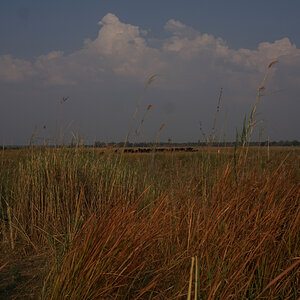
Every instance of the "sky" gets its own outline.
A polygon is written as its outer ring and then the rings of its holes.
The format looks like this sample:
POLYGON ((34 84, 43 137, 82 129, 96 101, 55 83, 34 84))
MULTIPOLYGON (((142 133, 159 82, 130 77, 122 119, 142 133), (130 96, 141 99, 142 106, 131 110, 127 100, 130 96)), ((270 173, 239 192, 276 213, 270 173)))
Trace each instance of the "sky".
POLYGON ((1 0, 0 8, 0 145, 27 145, 32 139, 36 144, 57 142, 62 136, 65 143, 81 140, 92 145, 95 141, 108 142, 123 141, 129 132, 129 141, 152 142, 159 136, 159 141, 190 142, 205 141, 211 134, 216 116, 215 141, 233 141, 237 132, 241 132, 244 118, 249 116, 256 99, 258 89, 264 86, 258 105, 253 140, 300 140, 300 20, 299 16, 300 4, 299 0, 227 0, 167 0, 161 1, 127 0, 91 0, 87 1, 71 0, 1 0), (220 111, 216 113, 221 88, 220 111), (132 117, 138 107, 137 113, 131 130, 132 117), (147 85, 147 81, 154 75, 156 79, 147 85), (274 61, 279 61, 269 69, 268 65, 274 61), (162 123, 165 127, 160 131, 162 123))

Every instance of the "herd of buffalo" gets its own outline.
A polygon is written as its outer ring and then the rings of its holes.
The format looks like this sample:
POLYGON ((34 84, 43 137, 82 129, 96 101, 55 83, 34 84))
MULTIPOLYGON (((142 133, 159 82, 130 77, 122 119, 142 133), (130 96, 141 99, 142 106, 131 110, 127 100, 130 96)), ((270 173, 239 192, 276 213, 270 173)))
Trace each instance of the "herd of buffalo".
MULTIPOLYGON (((161 147, 157 148, 151 147, 144 147, 140 148, 126 148, 124 149, 124 153, 143 153, 160 152, 197 152, 198 150, 192 147, 161 147)), ((121 150, 117 149, 115 151, 116 153, 120 151, 121 150)))

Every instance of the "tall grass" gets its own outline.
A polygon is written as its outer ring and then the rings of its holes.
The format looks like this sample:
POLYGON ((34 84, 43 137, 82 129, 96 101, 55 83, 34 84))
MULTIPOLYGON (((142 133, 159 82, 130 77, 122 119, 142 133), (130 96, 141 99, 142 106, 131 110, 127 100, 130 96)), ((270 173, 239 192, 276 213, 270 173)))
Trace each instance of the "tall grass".
POLYGON ((82 148, 72 149, 45 149, 41 148, 22 153, 18 159, 2 162, 1 181, 2 240, 8 244, 17 247, 26 246, 27 252, 48 251, 53 260, 53 268, 44 287, 43 298, 48 299, 63 299, 141 298, 170 299, 191 296, 196 292, 198 299, 255 298, 296 298, 299 286, 299 226, 300 218, 298 173, 299 161, 299 150, 284 151, 272 150, 268 161, 266 149, 249 150, 246 169, 236 169, 237 176, 243 175, 236 186, 235 179, 232 149, 217 151, 206 149, 193 154, 157 154, 155 168, 151 168, 152 155, 124 155, 121 163, 115 164, 117 157, 111 153, 102 154, 82 148), (197 281, 192 281, 194 288, 189 289, 191 257, 196 257, 197 281), (205 162, 209 150, 209 165, 205 162))

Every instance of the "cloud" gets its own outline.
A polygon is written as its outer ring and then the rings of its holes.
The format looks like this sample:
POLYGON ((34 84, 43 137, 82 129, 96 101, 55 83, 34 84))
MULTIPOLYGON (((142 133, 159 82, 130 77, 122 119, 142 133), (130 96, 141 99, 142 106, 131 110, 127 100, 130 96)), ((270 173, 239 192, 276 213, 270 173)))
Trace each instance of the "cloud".
POLYGON ((48 85, 75 85, 76 81, 71 79, 71 75, 73 70, 72 65, 70 65, 70 59, 64 57, 63 51, 52 51, 46 55, 42 55, 37 58, 34 64, 35 69, 39 75, 39 78, 43 81, 48 85))
POLYGON ((5 82, 16 82, 25 80, 29 77, 36 75, 36 72, 30 62, 20 59, 14 58, 10 55, 0 55, 0 80, 4 81, 5 82))
POLYGON ((240 49, 236 51, 233 51, 232 56, 233 61, 237 63, 243 64, 247 68, 252 69, 256 69, 262 72, 264 71, 268 62, 275 60, 282 60, 283 63, 285 61, 281 59, 288 56, 297 63, 299 63, 300 50, 296 48, 296 46, 291 44, 290 40, 288 38, 284 38, 273 43, 265 42, 260 43, 257 50, 240 49))
POLYGON ((164 66, 164 62, 160 61, 160 54, 159 50, 148 47, 147 42, 143 36, 145 32, 140 30, 138 26, 122 23, 114 14, 108 13, 99 23, 102 27, 99 31, 97 38, 93 41, 86 43, 87 53, 98 53, 101 58, 105 59, 109 62, 110 66, 115 73, 125 76, 131 76, 135 77, 146 76, 154 72, 160 71, 164 66))
POLYGON ((134 25, 123 23, 115 14, 109 13, 98 23, 101 27, 95 40, 85 40, 83 48, 67 55, 60 51, 52 51, 45 55, 38 56, 33 62, 15 58, 9 55, 0 55, 0 80, 8 82, 20 82, 28 80, 39 80, 43 85, 64 86, 87 82, 104 82, 113 78, 123 77, 144 82, 151 74, 160 73, 163 78, 160 84, 166 88, 175 89, 196 87, 218 80, 222 86, 227 86, 236 89, 246 81, 249 88, 257 87, 258 82, 270 61, 279 59, 282 67, 293 68, 293 82, 299 83, 300 50, 293 45, 287 37, 277 41, 260 43, 256 50, 244 49, 230 49, 227 44, 222 38, 199 32, 176 20, 170 19, 163 28, 170 35, 163 40, 160 47, 154 48, 149 46, 147 32, 134 25))

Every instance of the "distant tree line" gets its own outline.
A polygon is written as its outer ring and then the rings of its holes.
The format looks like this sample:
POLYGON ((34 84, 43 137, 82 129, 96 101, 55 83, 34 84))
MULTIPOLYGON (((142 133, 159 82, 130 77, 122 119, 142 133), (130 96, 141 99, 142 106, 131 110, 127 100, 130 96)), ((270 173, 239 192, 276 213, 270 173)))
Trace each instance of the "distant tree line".
MULTIPOLYGON (((168 147, 172 148, 181 147, 204 147, 208 146, 217 147, 235 147, 235 142, 217 142, 211 143, 203 142, 197 141, 199 142, 189 142, 175 143, 170 141, 168 142, 159 142, 155 143, 151 142, 144 142, 134 143, 126 142, 126 148, 131 148, 135 147, 138 148, 142 148, 163 147, 168 147)), ((251 142, 250 146, 300 146, 300 141, 296 140, 288 141, 284 141, 273 141, 251 142)), ((81 145, 85 147, 108 148, 120 148, 124 147, 124 142, 112 142, 106 143, 97 141, 92 145, 81 145)), ((67 148, 72 148, 77 146, 73 144, 65 144, 61 146, 59 145, 49 145, 45 146, 41 145, 34 145, 29 147, 39 147, 44 148, 42 147, 58 148, 62 147, 67 148)), ((17 149, 27 147, 26 145, 0 145, 0 149, 17 149)))

